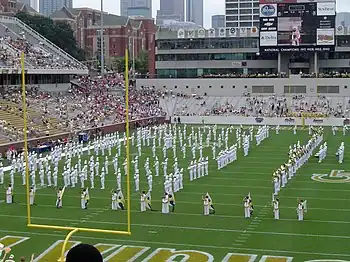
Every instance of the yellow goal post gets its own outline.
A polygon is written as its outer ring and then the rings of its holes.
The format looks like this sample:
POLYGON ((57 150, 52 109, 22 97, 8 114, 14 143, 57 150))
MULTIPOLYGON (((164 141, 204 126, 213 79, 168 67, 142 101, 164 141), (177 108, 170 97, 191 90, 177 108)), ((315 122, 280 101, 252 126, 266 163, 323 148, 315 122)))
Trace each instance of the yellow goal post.
POLYGON ((56 226, 52 225, 37 224, 33 224, 31 220, 31 215, 29 178, 28 152, 27 119, 26 87, 25 76, 26 76, 25 65, 25 56, 22 51, 21 58, 21 78, 23 122, 24 146, 24 151, 26 179, 26 197, 27 219, 27 226, 31 228, 50 229, 56 230, 69 231, 64 241, 62 246, 61 255, 58 261, 65 261, 65 255, 67 244, 69 240, 74 233, 81 232, 88 232, 109 234, 122 235, 131 235, 131 209, 130 186, 130 143, 129 139, 130 135, 129 116, 129 51, 127 48, 125 51, 125 102, 126 108, 125 115, 125 129, 127 141, 126 146, 127 174, 127 231, 107 230, 93 228, 56 226))

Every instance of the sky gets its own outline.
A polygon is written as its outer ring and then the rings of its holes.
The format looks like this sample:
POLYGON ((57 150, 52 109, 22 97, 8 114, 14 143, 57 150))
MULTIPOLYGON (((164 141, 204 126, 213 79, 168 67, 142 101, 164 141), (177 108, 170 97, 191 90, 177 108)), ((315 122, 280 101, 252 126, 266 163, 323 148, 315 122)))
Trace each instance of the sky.
MULTIPOLYGON (((224 14, 225 12, 225 0, 204 0, 204 28, 211 28, 211 15, 224 14)), ((114 14, 120 15, 120 0, 103 0, 104 6, 104 11, 114 14)), ((73 0, 74 7, 89 7, 95 9, 100 9, 100 5, 101 1, 97 0, 73 0)), ((350 0, 337 0, 337 12, 350 12, 350 0)), ((159 0, 153 0, 153 16, 155 18, 156 12, 159 8, 159 0)))

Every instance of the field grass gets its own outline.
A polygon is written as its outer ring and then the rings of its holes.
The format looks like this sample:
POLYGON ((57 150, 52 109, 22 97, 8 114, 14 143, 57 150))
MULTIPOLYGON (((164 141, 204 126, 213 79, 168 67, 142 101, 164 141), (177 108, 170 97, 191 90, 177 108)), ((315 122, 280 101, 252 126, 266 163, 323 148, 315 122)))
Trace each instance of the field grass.
MULTIPOLYGON (((127 261, 134 257, 135 261, 187 261, 208 261, 212 258, 216 261, 259 261, 301 261, 325 259, 325 261, 340 260, 350 260, 349 242, 350 238, 350 196, 349 183, 324 183, 311 180, 312 174, 328 174, 333 170, 350 171, 349 136, 344 137, 340 131, 334 137, 329 129, 325 129, 324 140, 328 142, 328 156, 320 165, 313 156, 280 193, 280 221, 272 220, 271 196, 272 192, 272 172, 287 160, 288 146, 300 140, 303 145, 309 138, 307 130, 299 130, 296 136, 290 129, 281 131, 278 136, 272 130, 269 137, 258 147, 253 145, 248 156, 244 158, 241 149, 237 160, 218 172, 216 161, 211 160, 212 153, 210 148, 204 150, 204 155, 210 157, 209 175, 190 182, 186 171, 184 189, 176 194, 176 212, 165 216, 158 211, 143 213, 139 212, 139 193, 132 194, 132 236, 121 236, 92 233, 79 233, 73 236, 70 246, 79 241, 96 245, 109 261, 127 261), (204 218, 201 197, 206 191, 210 193, 216 209, 216 214, 204 218), (244 219, 242 199, 250 191, 255 209, 253 219, 244 219), (308 211, 304 221, 297 221, 296 210, 298 196, 308 200, 308 211), (343 165, 338 163, 334 154, 342 141, 345 141, 345 157, 343 165), (178 253, 174 260, 168 260, 172 254, 168 249, 187 250, 178 253)), ((115 186, 115 177, 112 164, 109 173, 106 177, 106 190, 100 190, 99 180, 95 179, 95 189, 90 191, 91 198, 88 210, 80 209, 80 189, 67 189, 63 201, 63 208, 59 210, 55 208, 56 193, 54 189, 48 188, 39 189, 35 201, 37 205, 32 208, 32 223, 78 227, 89 227, 103 229, 126 230, 126 212, 111 210, 110 192, 115 186)), ((21 184, 21 176, 17 174, 15 190, 15 204, 9 205, 0 202, 0 241, 4 244, 15 244, 12 249, 17 261, 21 255, 28 257, 35 252, 38 261, 57 261, 61 245, 67 232, 27 228, 26 223, 25 191, 21 184)), ((163 191, 163 172, 160 166, 160 176, 153 179, 152 206, 160 211, 163 191)), ((147 190, 148 186, 143 168, 145 158, 149 157, 153 165, 151 148, 143 147, 143 152, 139 162, 140 174, 140 190, 147 190)), ((191 155, 190 149, 187 152, 187 159, 182 159, 182 154, 178 146, 179 166, 187 170, 191 155)), ((157 152, 158 158, 162 162, 163 156, 160 147, 157 152)), ((172 167, 172 157, 169 157, 168 171, 172 167)), ((126 195, 125 179, 123 175, 123 191, 126 195)), ((131 148, 131 154, 137 153, 136 148, 131 148)), ((5 192, 1 195, 0 200, 5 200, 5 192)), ((134 193, 134 183, 132 179, 131 188, 134 193)), ((172 156, 172 150, 168 150, 168 156, 172 156)), ((121 168, 123 159, 119 158, 121 168)), ((9 182, 8 173, 5 182, 9 182)))

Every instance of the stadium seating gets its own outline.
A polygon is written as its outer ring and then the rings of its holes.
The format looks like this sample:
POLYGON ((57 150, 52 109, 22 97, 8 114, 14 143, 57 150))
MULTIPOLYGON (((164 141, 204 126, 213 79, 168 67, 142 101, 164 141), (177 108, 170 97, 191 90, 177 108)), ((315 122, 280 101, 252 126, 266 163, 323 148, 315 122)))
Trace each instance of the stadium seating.
POLYGON ((319 96, 315 97, 295 96, 287 96, 283 97, 271 96, 248 96, 234 97, 186 96, 181 94, 173 95, 168 94, 163 96, 160 103, 166 112, 170 115, 174 115, 178 116, 185 115, 198 115, 202 116, 215 115, 229 115, 252 116, 256 117, 261 116, 279 117, 292 116, 301 116, 306 113, 311 113, 319 116, 346 117, 350 117, 350 101, 348 97, 333 97, 319 96))
MULTIPOLYGON (((118 123, 125 121, 125 110, 124 91, 120 92, 116 92, 117 89, 122 90, 125 85, 122 75, 117 74, 115 75, 108 75, 104 78, 99 77, 93 78, 84 77, 75 80, 79 85, 64 93, 50 93, 43 90, 38 90, 35 88, 28 90, 27 96, 28 136, 31 138, 67 132, 75 132, 83 129, 118 123)), ((11 141, 15 141, 23 139, 23 119, 20 93, 15 89, 11 91, 8 91, 0 102, 0 121, 2 128, 0 128, 0 144, 3 137, 11 141)), ((147 118, 155 116, 164 116, 165 112, 160 105, 159 101, 160 93, 150 88, 145 88, 141 90, 137 90, 131 86, 129 93, 129 116, 130 120, 134 120, 147 118)))
POLYGON ((67 53, 60 49, 48 40, 43 37, 19 20, 15 18, 11 17, 0 16, 0 36, 1 44, 0 48, 1 62, 3 68, 19 69, 20 65, 20 53, 25 51, 27 69, 37 69, 44 70, 55 69, 78 70, 87 72, 87 68, 81 63, 67 53))

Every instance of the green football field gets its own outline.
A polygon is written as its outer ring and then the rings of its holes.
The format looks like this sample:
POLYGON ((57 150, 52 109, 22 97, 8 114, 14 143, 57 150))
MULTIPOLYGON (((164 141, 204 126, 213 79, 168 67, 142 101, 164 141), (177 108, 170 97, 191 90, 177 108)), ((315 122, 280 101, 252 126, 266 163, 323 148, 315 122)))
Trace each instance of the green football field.
MULTIPOLYGON (((161 214, 161 197, 163 193, 163 170, 160 165, 160 176, 153 178, 152 206, 159 211, 140 213, 139 194, 134 192, 134 184, 131 178, 132 195, 131 200, 131 236, 123 236, 95 233, 76 233, 71 239, 69 247, 80 242, 94 244, 100 249, 106 261, 290 261, 350 261, 350 169, 349 136, 344 137, 340 131, 334 137, 329 129, 325 130, 324 141, 328 142, 328 156, 320 165, 314 156, 299 170, 297 174, 280 193, 280 221, 273 220, 271 202, 272 188, 272 173, 287 160, 288 146, 299 141, 304 145, 309 137, 307 130, 299 130, 296 136, 289 128, 276 135, 274 131, 270 131, 270 136, 258 147, 253 145, 248 156, 243 158, 243 149, 239 150, 238 160, 218 172, 216 161, 212 160, 211 148, 204 149, 204 156, 210 157, 209 176, 189 182, 187 168, 192 156, 189 148, 187 152, 187 159, 182 159, 182 154, 178 145, 179 166, 185 169, 184 189, 176 194, 176 211, 168 215, 161 214), (217 213, 208 217, 203 216, 203 206, 201 198, 205 192, 210 192, 217 213), (245 220, 242 199, 249 191, 251 194, 255 209, 253 217, 245 220), (303 221, 297 221, 296 210, 298 196, 308 200, 308 210, 303 221), (344 164, 338 164, 335 154, 342 140, 346 143, 344 164), (342 170, 343 177, 331 177, 332 170, 342 170), (325 176, 316 176, 312 179, 313 173, 325 176)), ((95 179, 95 189, 90 190, 90 202, 87 211, 80 208, 80 188, 66 190, 63 200, 63 208, 58 210, 55 206, 56 194, 55 189, 45 188, 38 190, 35 201, 37 205, 32 208, 32 223, 61 226, 82 227, 115 230, 127 230, 126 211, 111 211, 111 191, 115 186, 115 176, 112 163, 109 173, 106 177, 106 190, 100 190, 99 179, 95 179)), ((16 204, 5 205, 5 188, 0 198, 0 243, 11 246, 17 262, 21 256, 29 257, 34 252, 37 261, 57 261, 67 231, 27 228, 25 190, 21 185, 21 175, 16 177, 15 196, 16 204)), ((149 157, 153 166, 151 148, 143 147, 143 152, 139 162, 140 176, 140 189, 147 191, 148 187, 143 167, 145 158, 149 157)), ((169 150, 168 174, 172 168, 172 150, 169 150)), ((126 177, 123 176, 123 192, 126 197, 126 177)), ((160 147, 157 152, 160 162, 164 159, 160 147)), ((134 157, 137 150, 132 147, 131 152, 134 157)), ((119 163, 123 172, 121 164, 123 160, 120 156, 119 163)), ((5 183, 9 182, 8 172, 5 183)), ((130 172, 133 176, 133 164, 130 172)))

